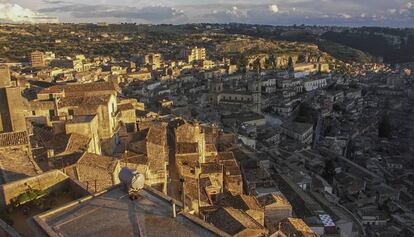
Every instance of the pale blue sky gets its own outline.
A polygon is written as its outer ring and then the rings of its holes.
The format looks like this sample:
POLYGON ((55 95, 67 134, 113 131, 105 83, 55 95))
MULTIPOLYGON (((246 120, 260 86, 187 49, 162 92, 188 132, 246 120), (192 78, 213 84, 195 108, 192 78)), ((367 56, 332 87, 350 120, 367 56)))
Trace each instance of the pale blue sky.
POLYGON ((360 26, 365 25, 390 26, 414 26, 414 0, 239 0, 235 1, 217 0, 153 0, 149 1, 143 0, 0 0, 0 20, 17 22, 28 21, 34 22, 39 21, 82 22, 95 22, 99 21, 116 22, 161 23, 169 23, 176 24, 198 22, 226 23, 233 22, 281 25, 292 24, 312 24, 360 26))

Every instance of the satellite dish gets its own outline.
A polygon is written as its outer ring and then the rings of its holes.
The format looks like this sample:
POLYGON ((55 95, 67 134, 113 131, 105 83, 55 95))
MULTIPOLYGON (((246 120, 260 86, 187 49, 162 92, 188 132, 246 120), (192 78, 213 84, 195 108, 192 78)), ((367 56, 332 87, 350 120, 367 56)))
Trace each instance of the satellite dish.
POLYGON ((132 192, 136 192, 144 188, 145 181, 145 177, 144 175, 139 173, 138 171, 130 169, 126 167, 123 167, 119 173, 119 178, 123 186, 128 193, 132 192))

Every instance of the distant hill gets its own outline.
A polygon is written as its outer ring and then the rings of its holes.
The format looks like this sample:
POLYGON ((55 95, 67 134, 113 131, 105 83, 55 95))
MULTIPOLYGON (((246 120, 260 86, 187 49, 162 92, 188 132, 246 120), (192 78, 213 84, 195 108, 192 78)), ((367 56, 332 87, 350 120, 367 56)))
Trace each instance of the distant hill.
POLYGON ((343 61, 348 62, 365 62, 382 58, 385 63, 402 63, 414 61, 414 29, 410 28, 401 29, 395 28, 367 27, 356 28, 328 26, 308 26, 304 25, 298 26, 272 26, 250 25, 239 24, 227 26, 226 31, 230 33, 243 34, 273 39, 313 43, 318 45, 322 50, 343 61))
POLYGON ((368 53, 376 57, 382 57, 385 63, 400 63, 414 61, 414 32, 410 29, 399 29, 377 28, 356 28, 358 29, 345 30, 341 32, 334 32, 330 31, 323 34, 320 38, 330 41, 360 50, 368 53))
POLYGON ((337 42, 324 39, 317 35, 305 30, 293 30, 284 32, 279 36, 283 39, 293 41, 299 41, 310 42, 314 43, 318 46, 320 50, 325 52, 329 54, 335 58, 347 63, 351 63, 355 62, 360 63, 364 63, 373 62, 374 58, 369 54, 360 50, 354 48, 337 42))
POLYGON ((374 60, 372 56, 360 50, 355 49, 348 46, 333 42, 324 40, 317 44, 322 51, 326 52, 335 58, 347 63, 351 63, 355 62, 362 63, 366 63, 373 62, 374 60))

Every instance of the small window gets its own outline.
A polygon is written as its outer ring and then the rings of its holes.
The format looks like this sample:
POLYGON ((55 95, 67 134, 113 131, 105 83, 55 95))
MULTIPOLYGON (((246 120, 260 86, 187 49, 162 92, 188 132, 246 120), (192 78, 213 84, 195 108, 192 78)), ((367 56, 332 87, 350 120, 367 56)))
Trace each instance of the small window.
POLYGON ((135 132, 135 123, 126 123, 126 127, 127 133, 135 132))
POLYGON ((75 115, 74 114, 74 110, 73 109, 69 109, 68 111, 68 115, 71 116, 75 115))
POLYGON ((55 115, 55 111, 53 110, 49 110, 49 117, 51 121, 55 115))
POLYGON ((32 111, 32 115, 35 116, 36 114, 36 112, 34 111, 32 111))
POLYGON ((53 100, 53 94, 49 94, 49 99, 52 100, 53 100))

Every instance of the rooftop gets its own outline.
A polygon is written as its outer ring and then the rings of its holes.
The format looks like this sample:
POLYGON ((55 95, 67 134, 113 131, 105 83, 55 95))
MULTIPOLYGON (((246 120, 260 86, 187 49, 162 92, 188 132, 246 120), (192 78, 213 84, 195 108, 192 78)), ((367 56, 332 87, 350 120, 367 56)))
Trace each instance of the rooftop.
POLYGON ((271 205, 277 207, 291 207, 291 205, 289 202, 282 194, 278 193, 272 193, 270 194, 264 195, 259 197, 258 200, 259 202, 263 207, 271 205))
POLYGON ((10 151, 4 151, 0 152, 0 162, 2 182, 6 183, 19 180, 23 178, 34 176, 42 172, 40 169, 32 159, 26 151, 18 150, 14 150, 10 151))
POLYGON ((309 236, 305 234, 314 234, 314 236, 316 236, 313 231, 302 219, 294 218, 287 218, 286 222, 290 223, 291 226, 294 227, 297 232, 299 232, 304 236, 309 236))
POLYGON ((28 144, 28 136, 26 132, 24 131, 20 132, 18 132, 4 133, 0 134, 0 148, 3 147, 15 146, 24 145, 28 144))
POLYGON ((290 122, 286 122, 281 125, 282 128, 293 131, 294 132, 299 134, 303 134, 312 128, 313 128, 313 125, 311 124, 296 122, 292 122, 288 121, 290 122))
POLYGON ((59 106, 63 107, 70 106, 92 106, 105 105, 109 103, 111 96, 111 94, 108 94, 104 95, 100 95, 86 96, 66 97, 60 99, 59 102, 59 106))
POLYGON ((39 94, 61 93, 65 90, 65 93, 78 93, 94 91, 114 91, 114 92, 119 90, 119 87, 112 82, 97 82, 95 83, 74 84, 62 85, 57 85, 46 88, 39 92, 39 94))
MULTIPOLYGON (((229 234, 233 235, 237 235, 247 229, 256 230, 264 234, 265 230, 259 223, 249 216, 243 211, 229 207, 225 208, 220 208, 213 213, 207 219, 212 222, 215 226, 225 231, 229 234)), ((247 236, 249 235, 244 235, 247 236)))
POLYGON ((197 153, 198 153, 198 143, 188 143, 180 142, 176 144, 176 153, 179 154, 197 153))
POLYGON ((77 116, 72 116, 74 117, 70 120, 68 120, 68 123, 89 123, 94 119, 95 115, 79 115, 77 116))
POLYGON ((35 221, 43 231, 43 236, 54 236, 56 235, 65 237, 74 236, 110 236, 190 236, 222 236, 226 234, 204 222, 199 219, 184 213, 177 214, 176 218, 172 218, 172 207, 170 203, 171 199, 150 188, 145 188, 139 191, 139 198, 133 201, 129 199, 125 192, 118 187, 116 187, 95 196, 90 196, 52 211, 39 215, 34 218, 35 221))

